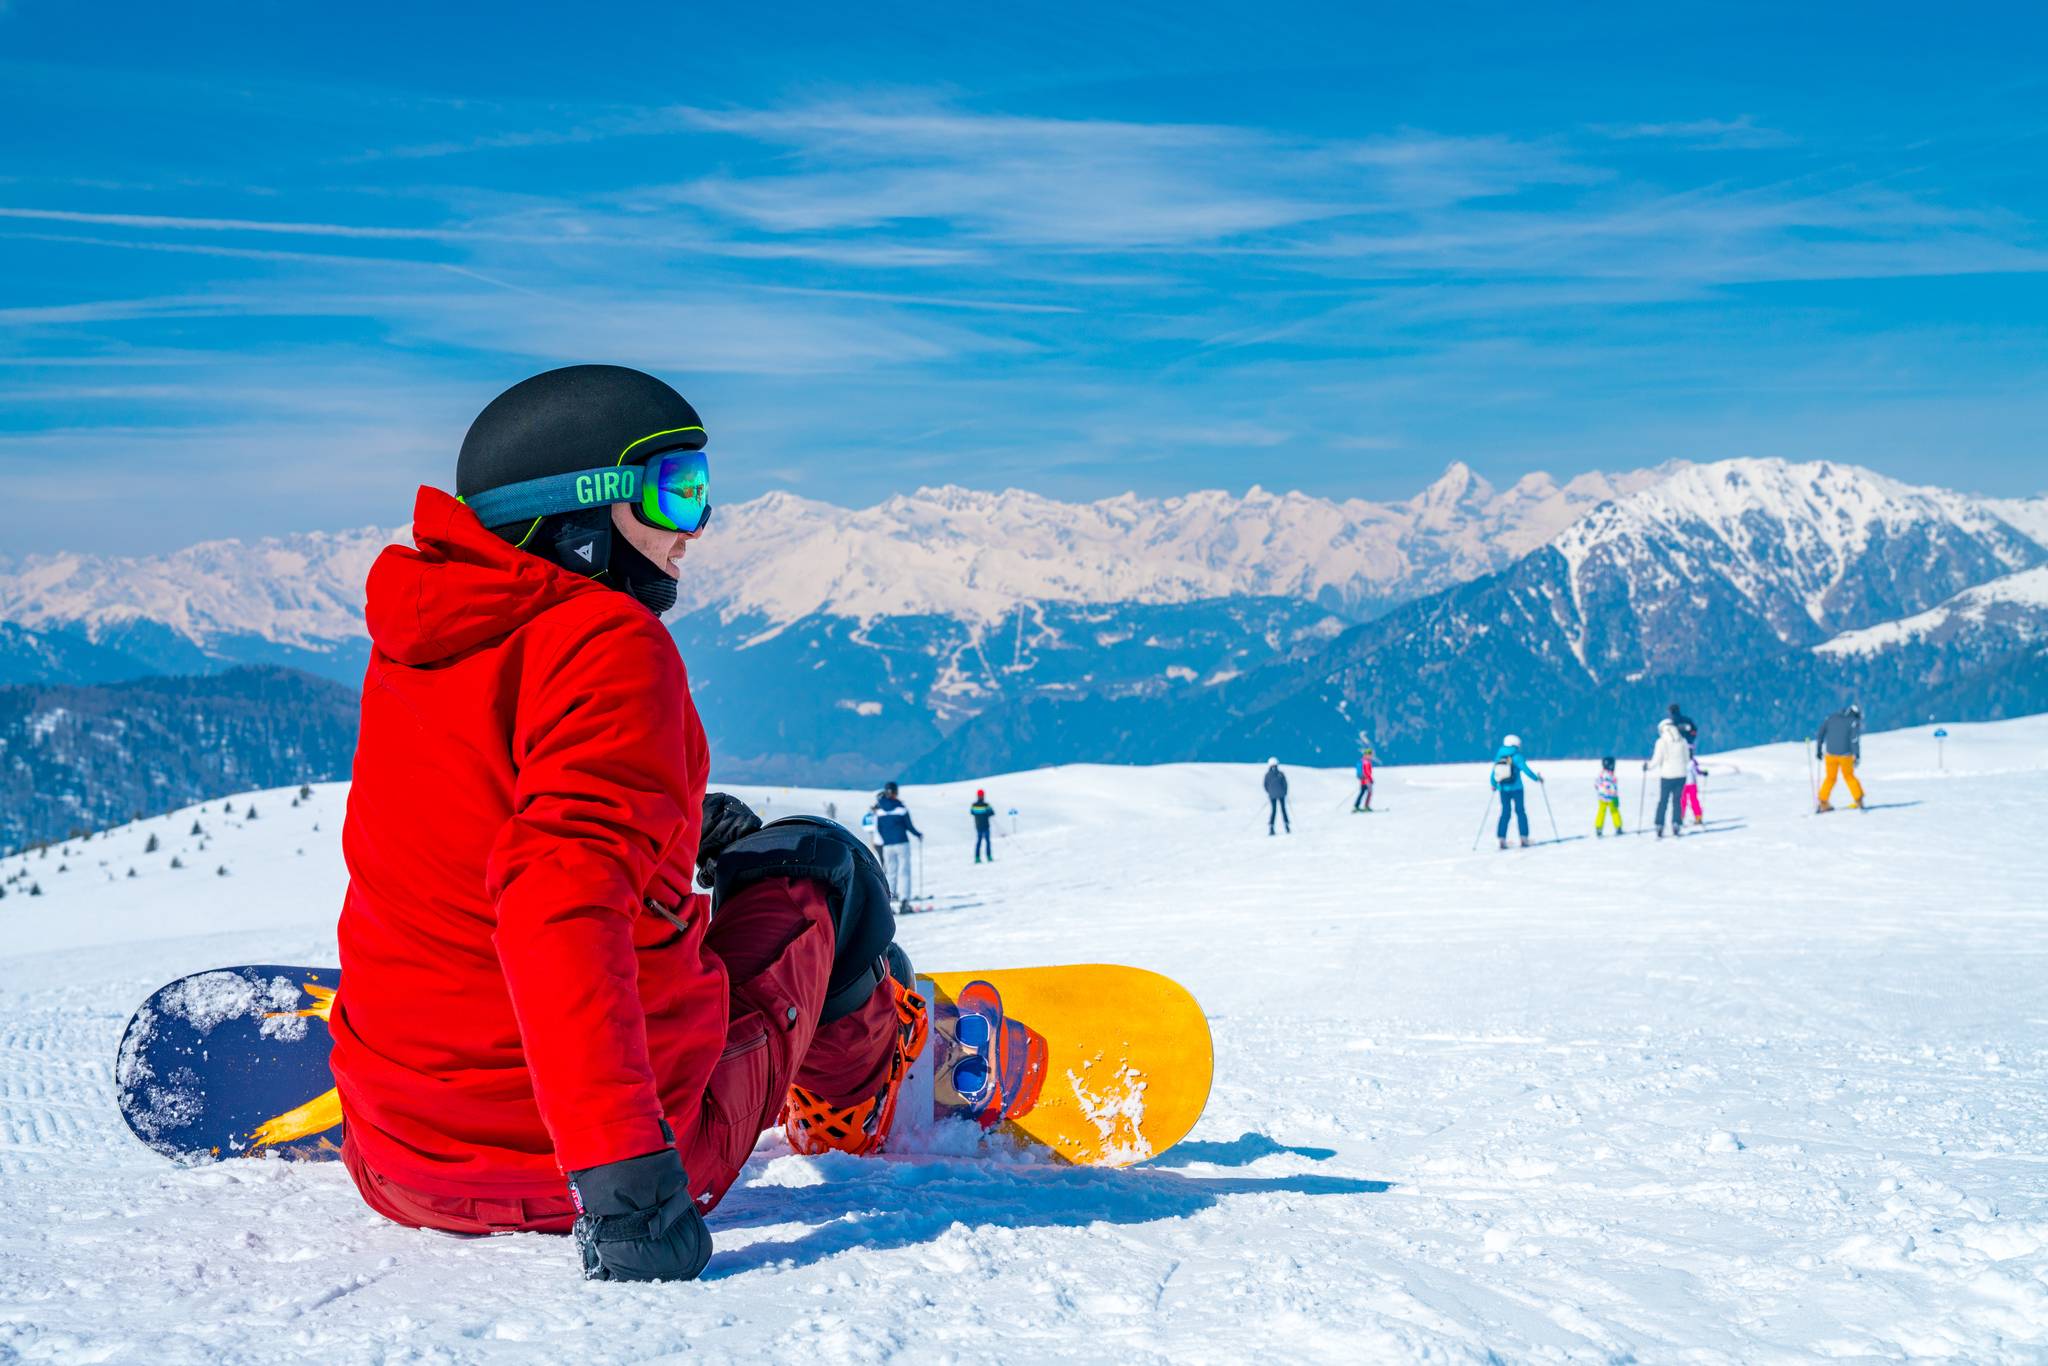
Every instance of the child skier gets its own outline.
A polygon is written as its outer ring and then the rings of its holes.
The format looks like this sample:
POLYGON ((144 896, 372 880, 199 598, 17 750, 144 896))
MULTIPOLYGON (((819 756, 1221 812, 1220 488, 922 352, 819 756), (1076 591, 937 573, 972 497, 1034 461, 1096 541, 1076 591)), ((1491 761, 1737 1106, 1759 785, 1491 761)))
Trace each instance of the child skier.
POLYGON ((1689 751, 1687 776, 1682 796, 1681 813, 1689 808, 1696 826, 1704 823, 1699 794, 1699 785, 1706 772, 1697 762, 1696 752, 1689 751))
POLYGON ((1521 847, 1529 847, 1529 824, 1525 802, 1524 775, 1540 784, 1544 781, 1535 771, 1527 766, 1520 752, 1521 740, 1516 734, 1506 735, 1496 757, 1490 777, 1491 786, 1500 795, 1501 807, 1497 828, 1499 848, 1508 849, 1507 833, 1511 812, 1517 821, 1521 847))
POLYGON ((1596 798, 1596 838, 1604 838, 1606 824, 1611 817, 1617 836, 1624 834, 1616 770, 1616 759, 1612 756, 1602 757, 1600 771, 1595 780, 1596 798))
POLYGON ((1370 812, 1373 787, 1374 750, 1368 743, 1364 747, 1358 770, 1359 790, 1354 802, 1353 812, 1370 812))
POLYGON ((987 850, 987 861, 993 862, 992 821, 996 809, 987 802, 984 790, 977 790, 974 803, 968 808, 975 825, 976 837, 974 861, 978 864, 983 861, 983 850, 987 850))
POLYGON ((337 928, 344 976, 330 1016, 331 1066, 345 1123, 341 1159, 368 1206, 396 1223, 468 1235, 515 1231, 573 1233, 586 1279, 689 1280, 712 1254, 704 1217, 733 1183, 763 1129, 781 1120, 799 1152, 872 1152, 888 1138, 901 1082, 927 1036, 926 1010, 900 949, 881 872, 849 831, 809 816, 767 825, 727 793, 705 794, 709 752, 674 640, 658 618, 674 604, 684 553, 709 520, 704 428, 690 404, 661 380, 617 366, 576 366, 532 377, 491 402, 468 431, 455 469, 458 496, 420 488, 408 544, 385 548, 368 574, 366 620, 372 644, 343 838, 349 881, 337 928))

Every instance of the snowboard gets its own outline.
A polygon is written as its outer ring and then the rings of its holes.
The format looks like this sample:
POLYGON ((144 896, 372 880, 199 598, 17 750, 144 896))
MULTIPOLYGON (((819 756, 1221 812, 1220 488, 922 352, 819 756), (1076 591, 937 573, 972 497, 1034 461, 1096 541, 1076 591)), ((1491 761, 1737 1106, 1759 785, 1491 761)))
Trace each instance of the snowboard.
MULTIPOLYGON (((975 1131, 1001 1135, 1012 1148, 1079 1165, 1122 1167, 1161 1154, 1191 1131, 1206 1103, 1213 1072, 1208 1022, 1193 997, 1172 979, 1130 966, 1086 965, 929 975, 918 978, 929 1009, 928 1043, 905 1080, 891 1151, 986 1152, 1000 1146, 974 1141, 975 1131)), ((190 975, 153 992, 127 1024, 116 1057, 116 1093, 122 1117, 139 1141, 165 1156, 188 1164, 271 1154, 290 1160, 338 1159, 343 1120, 329 1065, 328 1016, 341 979, 338 968, 250 964, 190 975)))

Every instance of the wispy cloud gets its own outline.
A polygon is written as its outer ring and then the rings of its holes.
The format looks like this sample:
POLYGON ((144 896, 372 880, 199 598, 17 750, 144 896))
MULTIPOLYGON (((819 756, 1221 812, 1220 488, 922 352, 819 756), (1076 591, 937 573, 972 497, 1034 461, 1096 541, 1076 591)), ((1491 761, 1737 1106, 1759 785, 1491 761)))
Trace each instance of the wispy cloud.
POLYGON ((1674 141, 1698 148, 1750 150, 1792 146, 1796 140, 1783 131, 1759 125, 1751 115, 1745 114, 1732 119, 1704 118, 1667 122, 1644 122, 1628 124, 1596 124, 1591 127, 1596 134, 1614 139, 1652 139, 1674 141))

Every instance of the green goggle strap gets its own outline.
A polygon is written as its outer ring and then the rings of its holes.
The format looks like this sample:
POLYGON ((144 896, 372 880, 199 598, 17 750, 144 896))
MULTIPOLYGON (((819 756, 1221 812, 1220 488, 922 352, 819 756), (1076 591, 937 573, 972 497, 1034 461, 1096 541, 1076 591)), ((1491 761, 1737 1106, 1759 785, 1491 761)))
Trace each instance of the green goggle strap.
POLYGON ((617 466, 557 474, 481 492, 458 500, 469 506, 483 525, 490 527, 608 504, 640 501, 643 485, 642 466, 617 466))

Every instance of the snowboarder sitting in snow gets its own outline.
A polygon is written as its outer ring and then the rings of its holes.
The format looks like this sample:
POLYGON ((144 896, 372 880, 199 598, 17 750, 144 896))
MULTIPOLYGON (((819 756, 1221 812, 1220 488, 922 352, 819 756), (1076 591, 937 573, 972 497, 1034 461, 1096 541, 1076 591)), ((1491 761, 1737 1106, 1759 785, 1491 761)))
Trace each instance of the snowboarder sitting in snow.
POLYGON ((1263 782, 1264 791, 1269 798, 1269 836, 1276 835, 1275 820, 1282 822, 1287 832, 1291 834, 1291 822, 1288 817, 1286 803, 1288 780, 1280 768, 1277 756, 1270 759, 1263 782))
POLYGON ((909 837, 914 836, 921 842, 922 834, 915 826, 908 808, 900 799, 898 783, 887 782, 876 803, 876 827, 883 853, 883 862, 891 895, 901 907, 907 907, 912 891, 909 837))
POLYGON ((1644 772, 1655 772, 1661 783, 1653 825, 1660 839, 1664 837, 1668 806, 1670 833, 1675 837, 1682 834, 1682 795, 1691 760, 1690 750, 1677 723, 1667 717, 1659 722, 1659 734, 1652 755, 1643 765, 1644 772))
POLYGON ((1601 759, 1601 769, 1596 778, 1596 837, 1604 838, 1605 828, 1610 818, 1618 835, 1624 834, 1622 820, 1615 757, 1607 756, 1601 759))
POLYGON ((986 850, 988 861, 993 863, 992 822, 996 809, 987 802, 984 790, 977 790, 974 803, 968 809, 973 819, 976 833, 975 860, 977 864, 983 861, 983 851, 986 850))
POLYGON ((1354 812, 1364 811, 1370 813, 1373 784, 1374 750, 1369 744, 1364 747, 1358 770, 1359 784, 1359 791, 1354 800, 1354 812))
POLYGON ((397 1223, 467 1234, 573 1231, 588 1279, 673 1280, 698 1276, 712 1251, 703 1216, 733 1183, 761 1131, 780 1120, 797 1151, 873 1151, 889 1136, 900 1081, 925 1042, 926 1012, 900 949, 882 873, 860 841, 834 823, 802 816, 767 825, 727 794, 705 794, 709 754, 673 639, 662 626, 688 546, 709 521, 704 429, 692 407, 668 385, 631 369, 581 365, 529 378, 492 402, 469 429, 456 469, 458 497, 419 489, 411 545, 386 548, 369 574, 366 616, 373 643, 344 835, 350 880, 338 928, 344 977, 331 1014, 332 1066, 346 1125, 342 1159, 368 1205, 397 1223))
POLYGON ((1816 757, 1824 761, 1825 775, 1817 794, 1817 812, 1827 812, 1833 810, 1830 798, 1837 779, 1845 781, 1855 807, 1861 809, 1864 804, 1864 791, 1857 776, 1856 767, 1860 760, 1861 715, 1859 706, 1852 704, 1828 717, 1819 728, 1816 739, 1816 757))
POLYGON ((1508 848, 1507 831, 1511 813, 1516 818, 1521 846, 1526 848, 1530 844, 1523 775, 1539 783, 1545 781, 1534 770, 1528 767, 1520 751, 1521 740, 1517 735, 1510 734, 1505 737, 1490 774, 1491 786, 1500 795, 1501 809, 1497 827, 1497 838, 1500 849, 1508 848))

